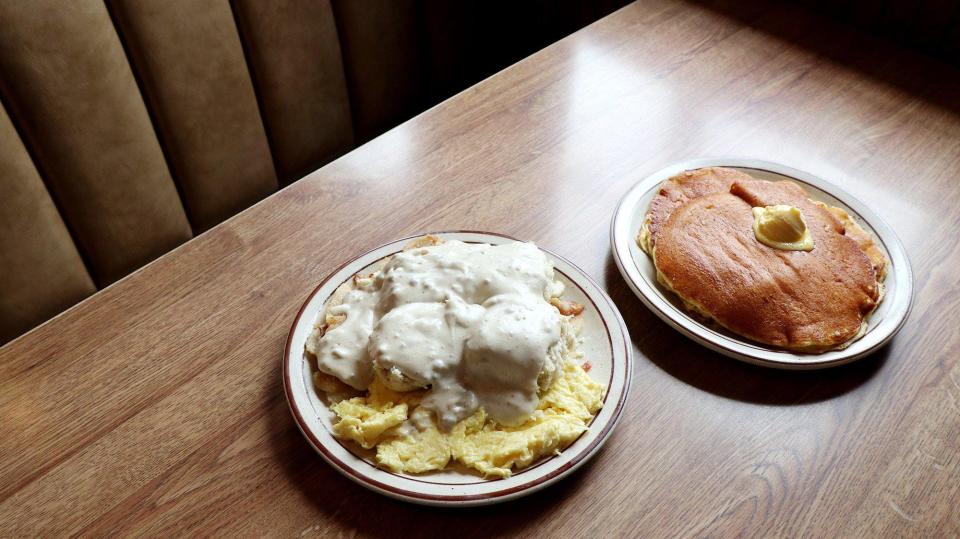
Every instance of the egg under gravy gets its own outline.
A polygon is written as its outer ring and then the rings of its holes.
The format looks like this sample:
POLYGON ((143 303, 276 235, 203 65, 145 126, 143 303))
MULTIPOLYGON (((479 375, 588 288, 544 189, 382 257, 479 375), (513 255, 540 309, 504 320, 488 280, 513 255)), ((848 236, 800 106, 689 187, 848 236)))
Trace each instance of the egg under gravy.
POLYGON ((378 272, 354 278, 352 285, 336 305, 330 304, 308 340, 306 350, 315 359, 319 378, 340 383, 344 393, 366 391, 365 395, 339 400, 331 408, 338 416, 333 433, 367 448, 377 447, 377 464, 396 472, 418 473, 443 469, 453 459, 492 477, 501 477, 569 444, 582 433, 602 404, 604 390, 574 361, 578 359, 575 317, 557 306, 564 285, 555 279, 552 262, 532 243, 474 244, 425 238, 418 245, 392 256, 378 272))

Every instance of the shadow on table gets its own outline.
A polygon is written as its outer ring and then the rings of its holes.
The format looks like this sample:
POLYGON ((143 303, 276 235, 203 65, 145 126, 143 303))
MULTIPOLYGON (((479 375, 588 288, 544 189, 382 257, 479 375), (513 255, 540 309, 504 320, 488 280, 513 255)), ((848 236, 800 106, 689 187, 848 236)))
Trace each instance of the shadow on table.
MULTIPOLYGON (((891 35, 910 21, 890 19, 885 26, 878 21, 871 22, 867 19, 886 17, 884 10, 892 8, 879 1, 864 9, 858 8, 858 24, 841 22, 824 14, 830 8, 816 12, 812 6, 815 2, 792 2, 801 5, 763 0, 751 0, 732 2, 725 0, 693 0, 696 4, 757 30, 808 50, 828 60, 853 69, 866 76, 883 82, 956 114, 960 114, 960 70, 958 66, 921 52, 922 46, 917 40, 891 35)), ((951 53, 953 60, 960 61, 960 52, 955 47, 951 53)), ((851 6, 868 6, 867 2, 845 2, 851 6)), ((911 29, 918 35, 922 35, 922 25, 911 29)), ((893 2, 907 6, 909 2, 893 2)))
POLYGON ((563 480, 546 488, 536 495, 493 506, 466 508, 446 508, 422 506, 395 500, 366 489, 344 477, 318 455, 299 432, 282 396, 277 397, 278 387, 272 386, 266 398, 275 401, 270 408, 270 443, 276 462, 281 463, 283 476, 316 508, 319 523, 297 531, 301 537, 321 537, 333 535, 345 529, 354 531, 358 536, 393 537, 422 537, 455 536, 460 538, 514 535, 525 531, 532 534, 543 525, 543 520, 553 511, 562 509, 565 500, 574 496, 584 487, 584 479, 591 471, 593 460, 589 461, 563 480))
POLYGON ((634 361, 649 361, 668 374, 694 387, 729 399, 760 404, 785 405, 805 404, 829 399, 846 393, 860 386, 874 376, 884 364, 889 353, 889 345, 868 357, 845 366, 813 371, 790 371, 759 367, 729 358, 697 344, 663 322, 644 306, 625 283, 611 254, 606 261, 605 274, 608 293, 621 311, 633 341, 642 353, 634 361))

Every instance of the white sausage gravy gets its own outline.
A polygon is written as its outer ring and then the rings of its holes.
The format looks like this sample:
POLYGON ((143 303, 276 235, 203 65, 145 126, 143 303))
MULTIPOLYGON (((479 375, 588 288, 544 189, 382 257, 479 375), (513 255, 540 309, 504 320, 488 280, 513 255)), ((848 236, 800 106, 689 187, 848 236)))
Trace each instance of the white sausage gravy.
POLYGON ((563 284, 555 280, 552 262, 532 243, 513 242, 496 246, 449 241, 441 244, 398 253, 369 278, 359 278, 340 304, 327 309, 330 315, 346 315, 345 320, 322 334, 315 332, 308 341, 307 350, 316 356, 318 369, 359 390, 366 390, 377 376, 390 388, 399 391, 429 388, 421 405, 434 413, 441 430, 447 430, 482 407, 492 419, 507 426, 522 423, 539 405, 538 393, 549 386, 561 368, 572 337, 559 311, 548 302, 562 293, 563 284))

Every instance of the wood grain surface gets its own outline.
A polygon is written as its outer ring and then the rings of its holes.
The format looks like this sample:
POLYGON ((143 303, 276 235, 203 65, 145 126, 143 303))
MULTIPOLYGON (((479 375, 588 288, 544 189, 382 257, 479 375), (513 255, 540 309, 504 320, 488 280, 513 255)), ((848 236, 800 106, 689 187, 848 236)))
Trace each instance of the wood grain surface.
POLYGON ((416 117, 188 243, 0 350, 0 536, 222 535, 227 536, 539 536, 947 536, 960 534, 960 241, 960 75, 956 70, 786 6, 740 3, 735 18, 723 7, 669 0, 637 2, 416 117), (280 359, 290 322, 312 288, 340 263, 389 240, 420 232, 460 228, 496 231, 535 241, 580 265, 606 288, 626 318, 636 350, 633 389, 623 420, 604 449, 580 471, 537 495, 496 507, 457 510, 420 507, 384 498, 345 480, 313 453, 294 425, 281 392, 280 359), (775 160, 829 178, 868 204, 900 234, 914 266, 917 289, 912 316, 894 342, 868 359, 834 370, 806 373, 770 371, 726 359, 686 340, 646 310, 621 279, 609 254, 608 224, 621 194, 645 175, 679 159, 724 155, 775 160))

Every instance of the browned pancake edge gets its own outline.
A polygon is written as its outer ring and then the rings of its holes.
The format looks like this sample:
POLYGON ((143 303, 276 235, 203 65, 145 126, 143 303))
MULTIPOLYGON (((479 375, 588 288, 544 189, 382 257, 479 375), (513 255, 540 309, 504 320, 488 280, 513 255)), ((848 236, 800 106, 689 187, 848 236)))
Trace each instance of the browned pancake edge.
POLYGON ((687 308, 738 334, 758 342, 797 351, 816 352, 846 346, 864 333, 867 318, 882 298, 881 278, 888 262, 871 236, 844 212, 810 200, 805 190, 793 182, 769 182, 729 169, 713 168, 688 171, 666 181, 652 203, 637 242, 643 237, 656 266, 658 281, 679 296, 687 308), (751 207, 786 204, 801 208, 817 247, 811 252, 777 250, 759 243, 753 235, 751 207))

